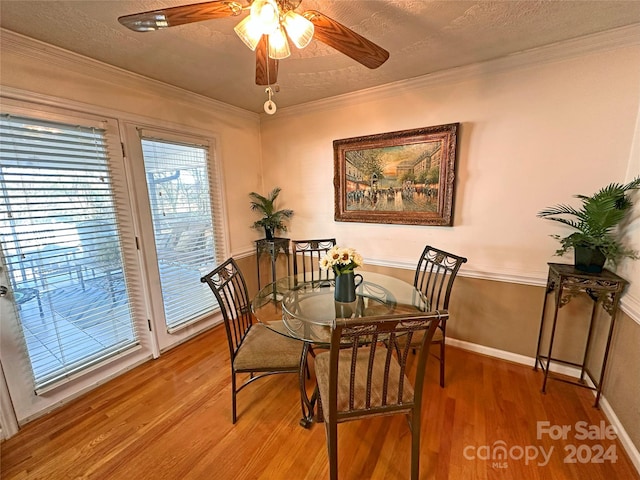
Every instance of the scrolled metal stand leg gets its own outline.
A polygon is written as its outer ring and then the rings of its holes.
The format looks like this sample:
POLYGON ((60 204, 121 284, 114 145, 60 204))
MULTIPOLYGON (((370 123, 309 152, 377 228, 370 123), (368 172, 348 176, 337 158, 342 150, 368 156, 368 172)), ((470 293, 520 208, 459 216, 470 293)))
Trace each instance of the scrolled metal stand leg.
POLYGON ((299 423, 303 428, 310 428, 313 421, 315 404, 317 399, 317 385, 315 388, 311 398, 308 397, 306 389, 306 382, 305 377, 308 372, 307 359, 310 347, 310 342, 305 342, 303 347, 299 373, 299 377, 301 400, 302 417, 299 423))

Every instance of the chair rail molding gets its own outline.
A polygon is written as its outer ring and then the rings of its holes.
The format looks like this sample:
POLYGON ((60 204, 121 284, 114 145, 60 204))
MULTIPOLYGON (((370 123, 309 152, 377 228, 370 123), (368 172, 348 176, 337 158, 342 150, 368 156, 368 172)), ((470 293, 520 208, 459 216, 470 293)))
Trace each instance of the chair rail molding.
MULTIPOLYGON (((545 287, 547 282, 547 271, 543 270, 528 271, 524 270, 520 271, 514 270, 491 270, 487 268, 480 269, 469 268, 465 263, 458 273, 459 276, 485 280, 519 284, 532 286, 545 287)), ((624 293, 620 300, 620 310, 626 314, 640 326, 640 299, 628 293, 624 293)), ((396 261, 392 262, 368 258, 365 258, 365 264, 406 270, 415 271, 415 266, 414 262, 410 262, 396 261)))

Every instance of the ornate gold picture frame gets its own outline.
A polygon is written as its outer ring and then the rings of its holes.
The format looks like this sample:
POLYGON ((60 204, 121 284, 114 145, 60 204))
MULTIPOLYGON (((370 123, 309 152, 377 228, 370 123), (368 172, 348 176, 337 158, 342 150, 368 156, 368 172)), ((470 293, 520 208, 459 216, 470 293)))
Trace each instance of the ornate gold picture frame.
POLYGON ((453 209, 455 170, 457 157, 457 134, 459 123, 428 127, 338 140, 333 141, 334 154, 335 221, 351 222, 451 226, 453 222, 453 209))

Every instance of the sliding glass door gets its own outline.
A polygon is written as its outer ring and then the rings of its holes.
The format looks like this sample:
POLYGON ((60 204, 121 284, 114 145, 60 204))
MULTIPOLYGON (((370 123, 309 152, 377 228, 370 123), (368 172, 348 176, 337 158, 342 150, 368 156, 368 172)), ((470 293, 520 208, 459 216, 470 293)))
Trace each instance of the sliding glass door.
POLYGON ((217 309, 214 295, 200 278, 217 266, 225 255, 224 231, 220 184, 213 141, 203 137, 188 136, 131 125, 127 125, 125 130, 133 177, 137 185, 147 187, 137 189, 136 196, 140 214, 141 249, 150 285, 149 293, 150 319, 160 352, 191 336, 202 328, 202 320, 208 317, 217 309))
POLYGON ((36 108, 18 101, 5 101, 0 119, 0 242, 0 358, 18 422, 24 422, 140 362, 154 356, 207 329, 216 321, 217 306, 214 295, 200 279, 226 257, 220 185, 212 139, 145 129, 112 119, 41 106, 36 108))
POLYGON ((114 120, 47 114, 41 115, 16 108, 14 113, 3 113, 0 119, 0 237, 2 244, 0 258, 4 281, 0 287, 0 301, 2 305, 0 356, 18 419, 22 420, 69 394, 68 389, 79 391, 87 384, 96 384, 89 372, 100 370, 104 373, 124 362, 133 362, 142 356, 150 356, 142 293, 139 288, 140 271, 117 125, 114 120))
POLYGON ((208 148, 203 145, 178 143, 156 138, 141 138, 152 222, 166 328, 171 332, 211 312, 216 306, 214 297, 200 278, 216 266, 216 249, 212 216, 209 174, 208 148))

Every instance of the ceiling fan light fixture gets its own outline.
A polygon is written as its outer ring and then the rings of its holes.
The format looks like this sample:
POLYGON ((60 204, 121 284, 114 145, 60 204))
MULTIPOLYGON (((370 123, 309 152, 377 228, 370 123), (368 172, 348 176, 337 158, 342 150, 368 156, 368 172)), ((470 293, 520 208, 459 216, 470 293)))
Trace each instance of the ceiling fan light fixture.
POLYGON ((313 23, 290 9, 284 16, 282 22, 287 34, 297 48, 301 49, 306 47, 312 39, 314 32, 314 27, 313 23))
MULTIPOLYGON (((220 19, 247 14, 233 29, 250 50, 255 51, 255 85, 271 87, 277 83, 279 60, 290 56, 289 40, 301 49, 305 48, 313 38, 350 57, 365 67, 372 69, 380 67, 389 57, 389 52, 340 23, 315 10, 308 10, 300 14, 294 12, 300 5, 303 0, 241 0, 210 0, 202 2, 176 6, 117 17, 119 23, 135 32, 145 32, 216 19, 220 19)), ((275 113, 275 105, 270 94, 264 108, 267 114, 275 113)))
POLYGON ((248 16, 233 28, 239 38, 254 52, 262 36, 262 30, 258 24, 252 16, 248 16))
POLYGON ((258 24, 262 34, 270 34, 276 30, 279 26, 280 19, 279 18, 280 10, 275 0, 254 0, 250 9, 250 17, 254 19, 258 24))
POLYGON ((269 57, 278 60, 286 58, 290 56, 290 49, 288 43, 287 37, 285 33, 281 28, 277 28, 275 31, 268 35, 268 52, 269 57))

